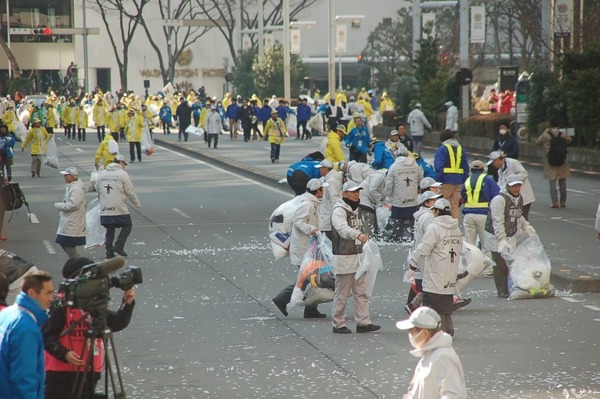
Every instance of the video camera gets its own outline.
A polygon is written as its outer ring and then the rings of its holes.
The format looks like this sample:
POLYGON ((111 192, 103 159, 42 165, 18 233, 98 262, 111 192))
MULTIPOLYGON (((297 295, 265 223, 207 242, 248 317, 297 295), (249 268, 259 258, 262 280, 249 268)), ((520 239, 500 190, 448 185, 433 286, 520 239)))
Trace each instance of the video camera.
POLYGON ((97 310, 107 307, 110 297, 109 292, 112 287, 121 289, 126 291, 143 282, 142 271, 139 267, 131 266, 118 275, 110 277, 109 275, 115 272, 125 265, 125 260, 122 256, 85 266, 73 277, 66 280, 60 284, 58 297, 61 299, 61 305, 77 308, 87 311, 97 310))

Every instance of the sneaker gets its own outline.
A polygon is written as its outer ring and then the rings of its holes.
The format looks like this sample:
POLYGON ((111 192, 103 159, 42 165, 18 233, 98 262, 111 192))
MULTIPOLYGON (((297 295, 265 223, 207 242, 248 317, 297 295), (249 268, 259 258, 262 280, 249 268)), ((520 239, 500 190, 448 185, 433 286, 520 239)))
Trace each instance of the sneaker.
POLYGON ((467 299, 459 300, 453 303, 453 311, 455 311, 468 305, 472 302, 472 299, 470 298, 465 298, 467 299))
POLYGON ((344 326, 340 327, 333 327, 333 328, 332 332, 336 334, 351 334, 352 332, 348 327, 344 326))
POLYGON ((126 252, 122 249, 114 249, 114 253, 115 252, 120 255, 124 257, 127 257, 128 256, 126 252))
POLYGON ((288 306, 284 303, 280 301, 275 298, 272 298, 273 303, 274 303, 284 316, 288 317, 287 307, 288 306))
POLYGON ((326 314, 316 311, 317 312, 305 312, 304 314, 304 318, 311 319, 319 319, 328 317, 326 315, 326 314))
POLYGON ((0 241, 6 241, 8 238, 6 236, 2 235, 0 235, 0 241))
POLYGON ((507 299, 509 297, 509 293, 507 292, 498 292, 497 296, 498 298, 507 299))
POLYGON ((369 324, 367 325, 357 325, 356 330, 357 333, 363 333, 372 332, 380 330, 381 327, 379 325, 369 324))
POLYGON ((106 258, 109 259, 115 258, 115 253, 112 251, 107 251, 106 254, 106 258))
POLYGON ((409 303, 404 306, 405 311, 409 314, 407 315, 411 315, 414 310, 413 305, 409 303))

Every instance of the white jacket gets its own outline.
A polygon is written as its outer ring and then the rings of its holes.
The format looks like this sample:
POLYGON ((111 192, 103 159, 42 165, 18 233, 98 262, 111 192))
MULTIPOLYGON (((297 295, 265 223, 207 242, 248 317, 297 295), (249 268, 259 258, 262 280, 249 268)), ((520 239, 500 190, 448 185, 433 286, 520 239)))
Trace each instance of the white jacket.
MULTIPOLYGON (((435 217, 431 209, 426 207, 421 206, 418 211, 413 214, 414 220, 414 239, 413 244, 412 251, 414 251, 422 241, 423 236, 424 236, 428 226, 434 221, 435 217)), ((418 266, 414 274, 414 279, 422 279, 423 274, 422 271, 422 265, 423 261, 418 263, 418 266)))
POLYGON ((221 117, 218 112, 214 111, 216 112, 209 111, 209 112, 206 118, 206 132, 209 134, 218 134, 221 132, 222 128, 222 124, 221 117))
POLYGON ((319 209, 321 200, 309 192, 307 192, 301 195, 301 199, 293 218, 289 252, 290 252, 290 260, 292 265, 300 266, 303 258, 309 247, 310 237, 313 230, 318 229, 319 223, 319 209))
POLYGON ((330 185, 324 188, 324 191, 319 213, 319 231, 331 231, 331 216, 333 211, 333 207, 342 196, 343 176, 343 172, 334 170, 332 170, 322 179, 330 185))
POLYGON ((353 161, 348 162, 348 169, 346 175, 348 179, 353 181, 358 184, 362 183, 367 176, 375 172, 375 169, 374 169, 366 163, 359 162, 353 161))
POLYGON ((410 112, 407 118, 407 122, 410 127, 410 133, 412 137, 419 136, 423 136, 425 128, 431 131, 431 126, 424 114, 420 109, 416 108, 410 112))
POLYGON ((418 205, 417 200, 419 183, 423 177, 423 170, 412 157, 398 156, 388 171, 386 178, 385 194, 387 203, 391 202, 393 206, 403 208, 414 207, 418 205))
MULTIPOLYGON (((505 214, 506 200, 504 196, 499 194, 492 199, 489 206, 494 230, 494 235, 486 231, 488 249, 495 252, 498 252, 498 245, 501 240, 506 240, 510 241, 509 244, 512 244, 512 248, 516 247, 516 242, 513 240, 507 239, 505 228, 505 214)), ((528 226, 529 226, 529 222, 522 216, 517 221, 517 233, 512 238, 514 239, 517 234, 528 226)), ((512 195, 508 194, 513 203, 517 206, 519 197, 513 197, 512 195)), ((507 193, 506 187, 500 193, 507 193)))
POLYGON ((461 362, 452 345, 452 337, 443 331, 439 331, 429 340, 423 348, 414 350, 410 352, 413 356, 421 358, 417 366, 412 380, 409 386, 409 390, 402 399, 467 399, 467 393, 464 373, 461 362))
POLYGON ((528 173, 521 163, 517 160, 510 158, 504 158, 504 166, 498 170, 498 184, 501 190, 505 190, 508 177, 512 175, 517 175, 523 183, 520 194, 523 198, 523 206, 535 202, 535 196, 528 178, 528 173))
POLYGON ((596 232, 600 233, 600 204, 599 204, 596 215, 595 228, 596 232))
POLYGON ((67 184, 64 197, 63 202, 54 203, 54 207, 60 211, 60 216, 57 234, 70 237, 86 237, 86 203, 83 189, 84 185, 80 179, 67 184))
POLYGON ((461 261, 460 259, 462 248, 463 238, 456 219, 449 215, 437 216, 432 223, 428 226, 422 241, 411 256, 413 263, 419 264, 423 261, 422 265, 423 279, 423 291, 436 294, 449 295, 454 295, 457 278, 458 269, 461 261))
POLYGON ((127 198, 137 207, 141 206, 140 200, 135 193, 133 185, 127 173, 123 169, 121 165, 117 163, 110 163, 105 170, 100 173, 96 185, 96 190, 99 194, 99 198, 101 206, 101 216, 116 216, 129 214, 128 206, 126 202, 127 198))
POLYGON ((369 208, 374 211, 383 200, 385 185, 385 173, 378 172, 369 175, 359 186, 363 188, 360 191, 360 204, 369 208))
MULTIPOLYGON (((341 198, 334 206, 332 217, 332 225, 341 237, 347 239, 355 239, 358 246, 360 243, 357 239, 360 234, 362 234, 362 231, 351 227, 348 224, 346 210, 353 213, 351 207, 342 200, 341 198)), ((356 273, 359 266, 361 254, 354 254, 350 255, 333 255, 332 265, 336 274, 349 274, 356 273)), ((359 207, 358 209, 354 212, 359 212, 359 207)))
POLYGON ((453 131, 457 131, 458 129, 458 111, 456 106, 452 105, 447 110, 446 118, 445 129, 453 131))

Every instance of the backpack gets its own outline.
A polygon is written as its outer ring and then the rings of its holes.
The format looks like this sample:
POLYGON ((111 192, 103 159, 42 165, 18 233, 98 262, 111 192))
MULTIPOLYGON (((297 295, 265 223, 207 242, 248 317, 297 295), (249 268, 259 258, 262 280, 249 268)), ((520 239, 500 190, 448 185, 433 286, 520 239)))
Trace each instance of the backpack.
MULTIPOLYGON (((29 208, 29 203, 27 202, 24 194, 20 188, 19 183, 11 182, 9 184, 5 185, 2 191, 2 199, 4 202, 5 207, 5 211, 13 211, 19 209, 24 205, 28 208, 28 214, 31 215, 31 212, 29 208)), ((12 212, 9 221, 9 223, 12 219, 12 212)))
POLYGON ((555 135, 552 131, 548 131, 551 137, 549 150, 547 154, 547 158, 549 166, 561 166, 564 164, 567 157, 567 148, 568 144, 566 140, 562 137, 562 132, 558 131, 559 132, 555 135))

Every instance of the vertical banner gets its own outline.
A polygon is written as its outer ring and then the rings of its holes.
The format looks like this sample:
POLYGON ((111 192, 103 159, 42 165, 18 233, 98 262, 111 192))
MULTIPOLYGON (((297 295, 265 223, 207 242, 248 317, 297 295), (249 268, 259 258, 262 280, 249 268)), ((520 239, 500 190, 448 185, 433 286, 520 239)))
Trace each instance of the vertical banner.
POLYGON ((427 39, 428 36, 435 37, 435 22, 436 18, 435 13, 425 13, 423 14, 422 15, 422 39, 427 39))
POLYGON ((470 18, 471 23, 470 24, 471 35, 470 42, 473 43, 485 43, 486 29, 485 6, 474 6, 470 8, 471 13, 470 18))
POLYGON ((264 50, 267 51, 271 49, 273 47, 274 41, 273 33, 265 33, 264 36, 264 50))
POLYGON ((341 54, 346 52, 347 32, 347 26, 345 25, 337 25, 336 30, 336 44, 335 48, 336 52, 341 54))
POLYGON ((572 31, 573 15, 573 0, 555 0, 553 10, 553 31, 555 35, 558 34, 558 36, 565 36, 569 35, 572 31))
POLYGON ((291 29, 290 32, 290 50, 291 54, 300 54, 301 50, 301 34, 299 29, 291 29))

